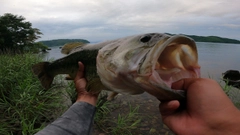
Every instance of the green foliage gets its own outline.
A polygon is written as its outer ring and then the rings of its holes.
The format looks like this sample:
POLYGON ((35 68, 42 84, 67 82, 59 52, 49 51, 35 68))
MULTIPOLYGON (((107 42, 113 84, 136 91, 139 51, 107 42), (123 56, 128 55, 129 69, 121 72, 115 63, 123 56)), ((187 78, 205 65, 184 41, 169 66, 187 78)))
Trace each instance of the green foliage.
MULTIPOLYGON (((106 100, 107 96, 107 93, 105 92, 101 92, 99 96, 99 98, 96 106, 97 108, 97 112, 96 112, 94 117, 94 121, 98 128, 103 129, 101 130, 105 130, 107 126, 107 124, 109 120, 109 115, 112 110, 117 107, 117 106, 106 100)), ((104 131, 107 132, 107 131, 108 130, 104 131)))
POLYGON ((231 100, 238 109, 240 109, 240 99, 239 101, 240 97, 240 89, 235 88, 226 84, 228 84, 228 82, 226 82, 225 85, 222 86, 222 88, 226 94, 231 100))
POLYGON ((68 87, 64 89, 66 89, 66 92, 69 97, 69 98, 73 104, 76 100, 77 98, 77 91, 76 93, 75 88, 76 90, 75 85, 73 81, 68 81, 67 84, 68 87))
POLYGON ((55 39, 57 40, 53 40, 41 41, 40 42, 49 47, 58 46, 62 46, 66 44, 67 43, 79 42, 84 43, 91 43, 89 41, 82 39, 55 39))
POLYGON ((98 128, 102 130, 106 133, 108 133, 114 135, 131 135, 132 130, 136 129, 139 125, 141 121, 141 117, 139 117, 139 113, 138 112, 139 106, 133 107, 129 104, 129 112, 123 112, 123 114, 118 114, 116 118, 110 115, 116 108, 121 109, 121 107, 119 104, 115 104, 111 101, 107 101, 106 99, 107 95, 106 93, 102 93, 99 97, 100 97, 97 104, 97 111, 94 118, 94 121, 98 128))
POLYGON ((1 65, 0 72, 0 121, 0 133, 5 134, 15 134, 22 135, 33 134, 45 126, 45 124, 53 120, 58 115, 57 112, 62 112, 58 109, 62 109, 60 93, 58 90, 52 90, 44 91, 40 83, 35 76, 34 77, 31 71, 31 66, 35 63, 39 62, 41 60, 30 54, 22 54, 12 55, 7 54, 3 55, 0 55, 0 61, 1 65))
MULTIPOLYGON (((45 51, 49 49, 47 46, 39 42, 34 43, 31 47, 30 45, 28 48, 29 50, 27 51, 32 52, 36 52, 36 53, 40 51, 45 51)), ((27 50, 26 48, 25 50, 27 50)))
POLYGON ((35 40, 41 37, 40 36, 38 36, 42 34, 39 29, 35 28, 32 28, 32 24, 29 22, 25 21, 25 17, 21 16, 14 15, 10 13, 7 13, 2 16, 0 16, 0 50, 17 50, 24 51, 24 49, 28 48, 28 47, 33 45, 35 40))
POLYGON ((113 120, 115 127, 110 127, 110 130, 112 134, 117 135, 131 135, 131 130, 136 128, 139 124, 141 121, 141 119, 137 117, 138 113, 139 106, 138 106, 134 108, 133 109, 131 105, 129 105, 129 113, 125 115, 123 115, 119 114, 117 120, 113 120))

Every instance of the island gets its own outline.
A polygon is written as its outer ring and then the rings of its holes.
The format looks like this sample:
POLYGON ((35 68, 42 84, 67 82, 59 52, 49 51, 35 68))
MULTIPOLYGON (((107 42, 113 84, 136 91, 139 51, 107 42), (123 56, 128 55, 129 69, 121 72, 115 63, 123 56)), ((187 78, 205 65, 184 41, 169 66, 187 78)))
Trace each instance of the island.
POLYGON ((90 43, 88 40, 82 39, 56 39, 52 40, 38 41, 45 45, 49 47, 58 46, 62 46, 66 44, 67 43, 72 43, 76 42, 87 43, 85 44, 90 43))
MULTIPOLYGON (((187 36, 193 39, 197 42, 205 42, 220 43, 229 43, 236 44, 240 44, 240 41, 239 40, 227 38, 215 36, 202 36, 192 35, 180 34, 183 35, 187 36)), ((175 34, 165 33, 171 35, 177 35, 175 34)))

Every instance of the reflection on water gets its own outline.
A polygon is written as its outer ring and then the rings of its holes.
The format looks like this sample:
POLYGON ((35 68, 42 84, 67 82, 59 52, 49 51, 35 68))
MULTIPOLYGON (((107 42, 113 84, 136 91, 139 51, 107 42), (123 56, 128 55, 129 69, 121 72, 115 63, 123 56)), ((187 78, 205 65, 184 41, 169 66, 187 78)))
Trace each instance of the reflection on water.
POLYGON ((61 53, 61 48, 60 50, 59 46, 55 46, 57 47, 51 47, 51 51, 50 49, 49 51, 45 53, 43 53, 39 54, 43 56, 45 60, 49 60, 58 59, 64 57, 65 55, 61 53))
POLYGON ((220 43, 222 44, 216 43, 206 43, 198 42, 197 44, 199 55, 199 63, 201 66, 201 71, 202 77, 209 77, 218 80, 222 77, 222 73, 230 69, 236 70, 240 70, 240 45, 238 44, 226 44, 220 43))
MULTIPOLYGON (((222 73, 229 69, 240 70, 240 45, 238 44, 226 44, 220 43, 222 44, 216 43, 209 43, 197 42, 198 51, 199 55, 199 63, 201 66, 201 76, 204 77, 220 80, 222 73)), ((46 60, 52 59, 56 59, 66 56, 60 53, 61 49, 58 47, 52 47, 49 53, 45 53, 43 54, 46 60)))

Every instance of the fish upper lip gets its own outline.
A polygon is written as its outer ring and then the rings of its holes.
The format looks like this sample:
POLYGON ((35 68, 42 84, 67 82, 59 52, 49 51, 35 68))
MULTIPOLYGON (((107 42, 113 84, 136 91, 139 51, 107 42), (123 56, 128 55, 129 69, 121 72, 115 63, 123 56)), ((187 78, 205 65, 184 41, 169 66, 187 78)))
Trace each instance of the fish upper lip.
MULTIPOLYGON (((170 43, 179 38, 185 38, 192 42, 195 46, 196 46, 194 41, 191 39, 187 37, 180 35, 175 35, 175 36, 168 38, 166 37, 161 40, 150 50, 148 54, 146 54, 146 57, 144 61, 141 65, 140 70, 139 69, 141 75, 146 74, 144 75, 154 74, 158 74, 159 76, 159 78, 157 78, 157 81, 163 81, 167 86, 171 88, 172 83, 173 83, 183 78, 196 78, 200 77, 200 67, 198 64, 194 67, 190 69, 185 69, 185 67, 183 66, 166 69, 158 68, 155 67, 160 64, 158 60, 161 55, 165 49, 169 46, 174 45, 170 43)), ((180 64, 184 64, 182 63, 180 62, 180 64)))

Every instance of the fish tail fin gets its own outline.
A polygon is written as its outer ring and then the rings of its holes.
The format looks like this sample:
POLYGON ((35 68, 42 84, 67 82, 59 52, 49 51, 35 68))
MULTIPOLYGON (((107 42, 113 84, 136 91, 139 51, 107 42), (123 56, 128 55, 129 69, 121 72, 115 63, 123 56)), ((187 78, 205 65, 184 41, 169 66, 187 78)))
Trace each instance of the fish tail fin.
POLYGON ((49 74, 46 69, 46 67, 51 63, 47 62, 40 62, 40 63, 33 65, 32 68, 33 73, 37 76, 40 81, 42 85, 45 89, 49 89, 53 81, 54 77, 49 74))

